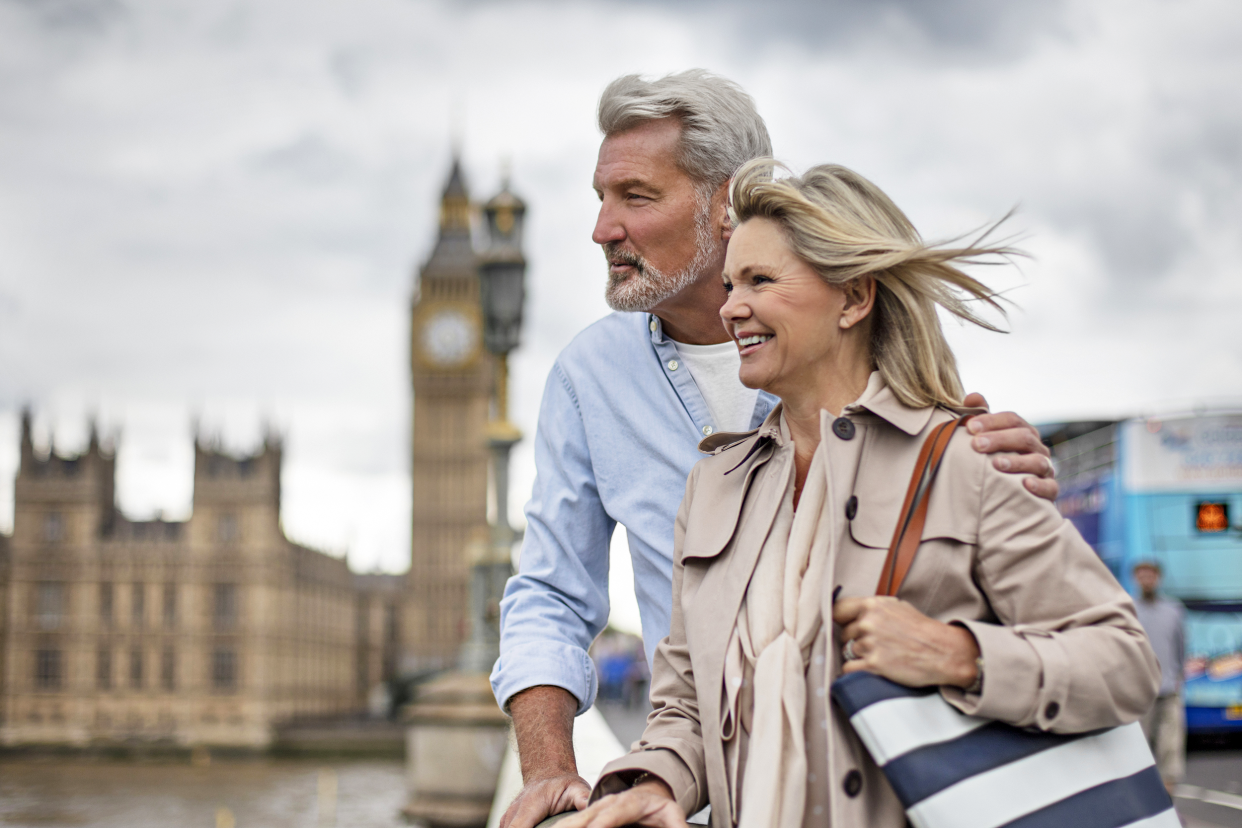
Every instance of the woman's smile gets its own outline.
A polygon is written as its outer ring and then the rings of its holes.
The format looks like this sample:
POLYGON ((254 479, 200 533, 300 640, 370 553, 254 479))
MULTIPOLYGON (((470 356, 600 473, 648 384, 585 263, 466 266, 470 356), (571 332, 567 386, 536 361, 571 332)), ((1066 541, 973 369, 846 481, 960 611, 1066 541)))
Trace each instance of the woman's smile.
POLYGON ((735 337, 739 347, 739 352, 743 358, 754 353, 761 347, 775 337, 771 334, 752 334, 736 333, 735 337))

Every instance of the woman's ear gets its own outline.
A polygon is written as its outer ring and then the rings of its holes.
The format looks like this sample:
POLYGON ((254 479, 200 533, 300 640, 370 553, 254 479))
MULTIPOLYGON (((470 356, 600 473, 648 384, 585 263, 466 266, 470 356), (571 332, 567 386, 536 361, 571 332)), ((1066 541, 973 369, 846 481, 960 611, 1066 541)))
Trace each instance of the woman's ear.
POLYGON ((840 320, 840 327, 847 329, 856 325, 870 314, 874 305, 876 289, 876 282, 873 276, 865 275, 849 282, 841 288, 845 299, 840 320))

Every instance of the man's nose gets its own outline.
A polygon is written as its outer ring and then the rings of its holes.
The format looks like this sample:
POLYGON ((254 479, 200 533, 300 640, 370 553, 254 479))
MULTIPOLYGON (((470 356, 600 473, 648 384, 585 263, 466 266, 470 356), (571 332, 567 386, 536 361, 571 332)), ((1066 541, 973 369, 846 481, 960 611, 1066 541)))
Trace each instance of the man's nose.
POLYGON ((601 205, 597 220, 591 239, 597 244, 603 245, 613 242, 621 242, 627 237, 622 225, 615 217, 613 208, 605 201, 601 205))

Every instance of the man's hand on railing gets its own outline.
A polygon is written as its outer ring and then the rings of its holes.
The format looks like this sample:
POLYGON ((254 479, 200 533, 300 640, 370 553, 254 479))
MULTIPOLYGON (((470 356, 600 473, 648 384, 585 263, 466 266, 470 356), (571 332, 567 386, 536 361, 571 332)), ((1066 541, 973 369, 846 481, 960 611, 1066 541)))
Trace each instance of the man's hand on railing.
POLYGON ((524 783, 523 789, 506 810, 500 821, 500 828, 533 828, 550 816, 571 810, 585 810, 592 789, 578 774, 572 740, 574 718, 578 704, 577 699, 563 688, 552 686, 535 686, 516 694, 509 703, 524 783))
POLYGON ((586 809, 591 789, 584 779, 574 773, 527 783, 506 810, 500 821, 500 828, 534 828, 550 816, 567 811, 586 809))

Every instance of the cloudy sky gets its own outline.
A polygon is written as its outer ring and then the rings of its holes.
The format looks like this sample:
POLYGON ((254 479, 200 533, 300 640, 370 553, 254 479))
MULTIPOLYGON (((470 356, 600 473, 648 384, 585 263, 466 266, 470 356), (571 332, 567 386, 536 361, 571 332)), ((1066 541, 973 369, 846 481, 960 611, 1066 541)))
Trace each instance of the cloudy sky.
MULTIPOLYGON (((755 95, 781 157, 797 169, 826 160, 850 165, 885 188, 931 239, 957 235, 1018 209, 1009 226, 1033 257, 1017 271, 983 273, 1015 302, 1008 336, 953 330, 967 386, 1035 421, 1242 404, 1242 49, 1242 7, 1227 0, 1095 0, 1091 2, 866 0, 743 2, 472 2, 279 0, 208 3, 178 0, 0 0, 0 532, 10 529, 20 406, 34 406, 39 444, 70 452, 83 445, 88 414, 120 434, 119 500, 130 517, 185 517, 191 505, 191 420, 235 450, 253 447, 266 421, 286 434, 284 524, 291 537, 342 554, 358 569, 403 570, 408 560, 408 310, 413 274, 431 248, 438 195, 457 135, 474 195, 486 198, 497 188, 502 157, 512 159, 514 188, 529 202, 529 308, 524 343, 513 364, 515 419, 531 434, 547 368, 574 333, 605 313, 603 258, 589 240, 596 203, 589 185, 598 143, 593 106, 606 81, 626 72, 660 73, 699 65, 735 79, 755 95)), ((514 510, 525 500, 534 474, 528 441, 515 456, 514 510)))

